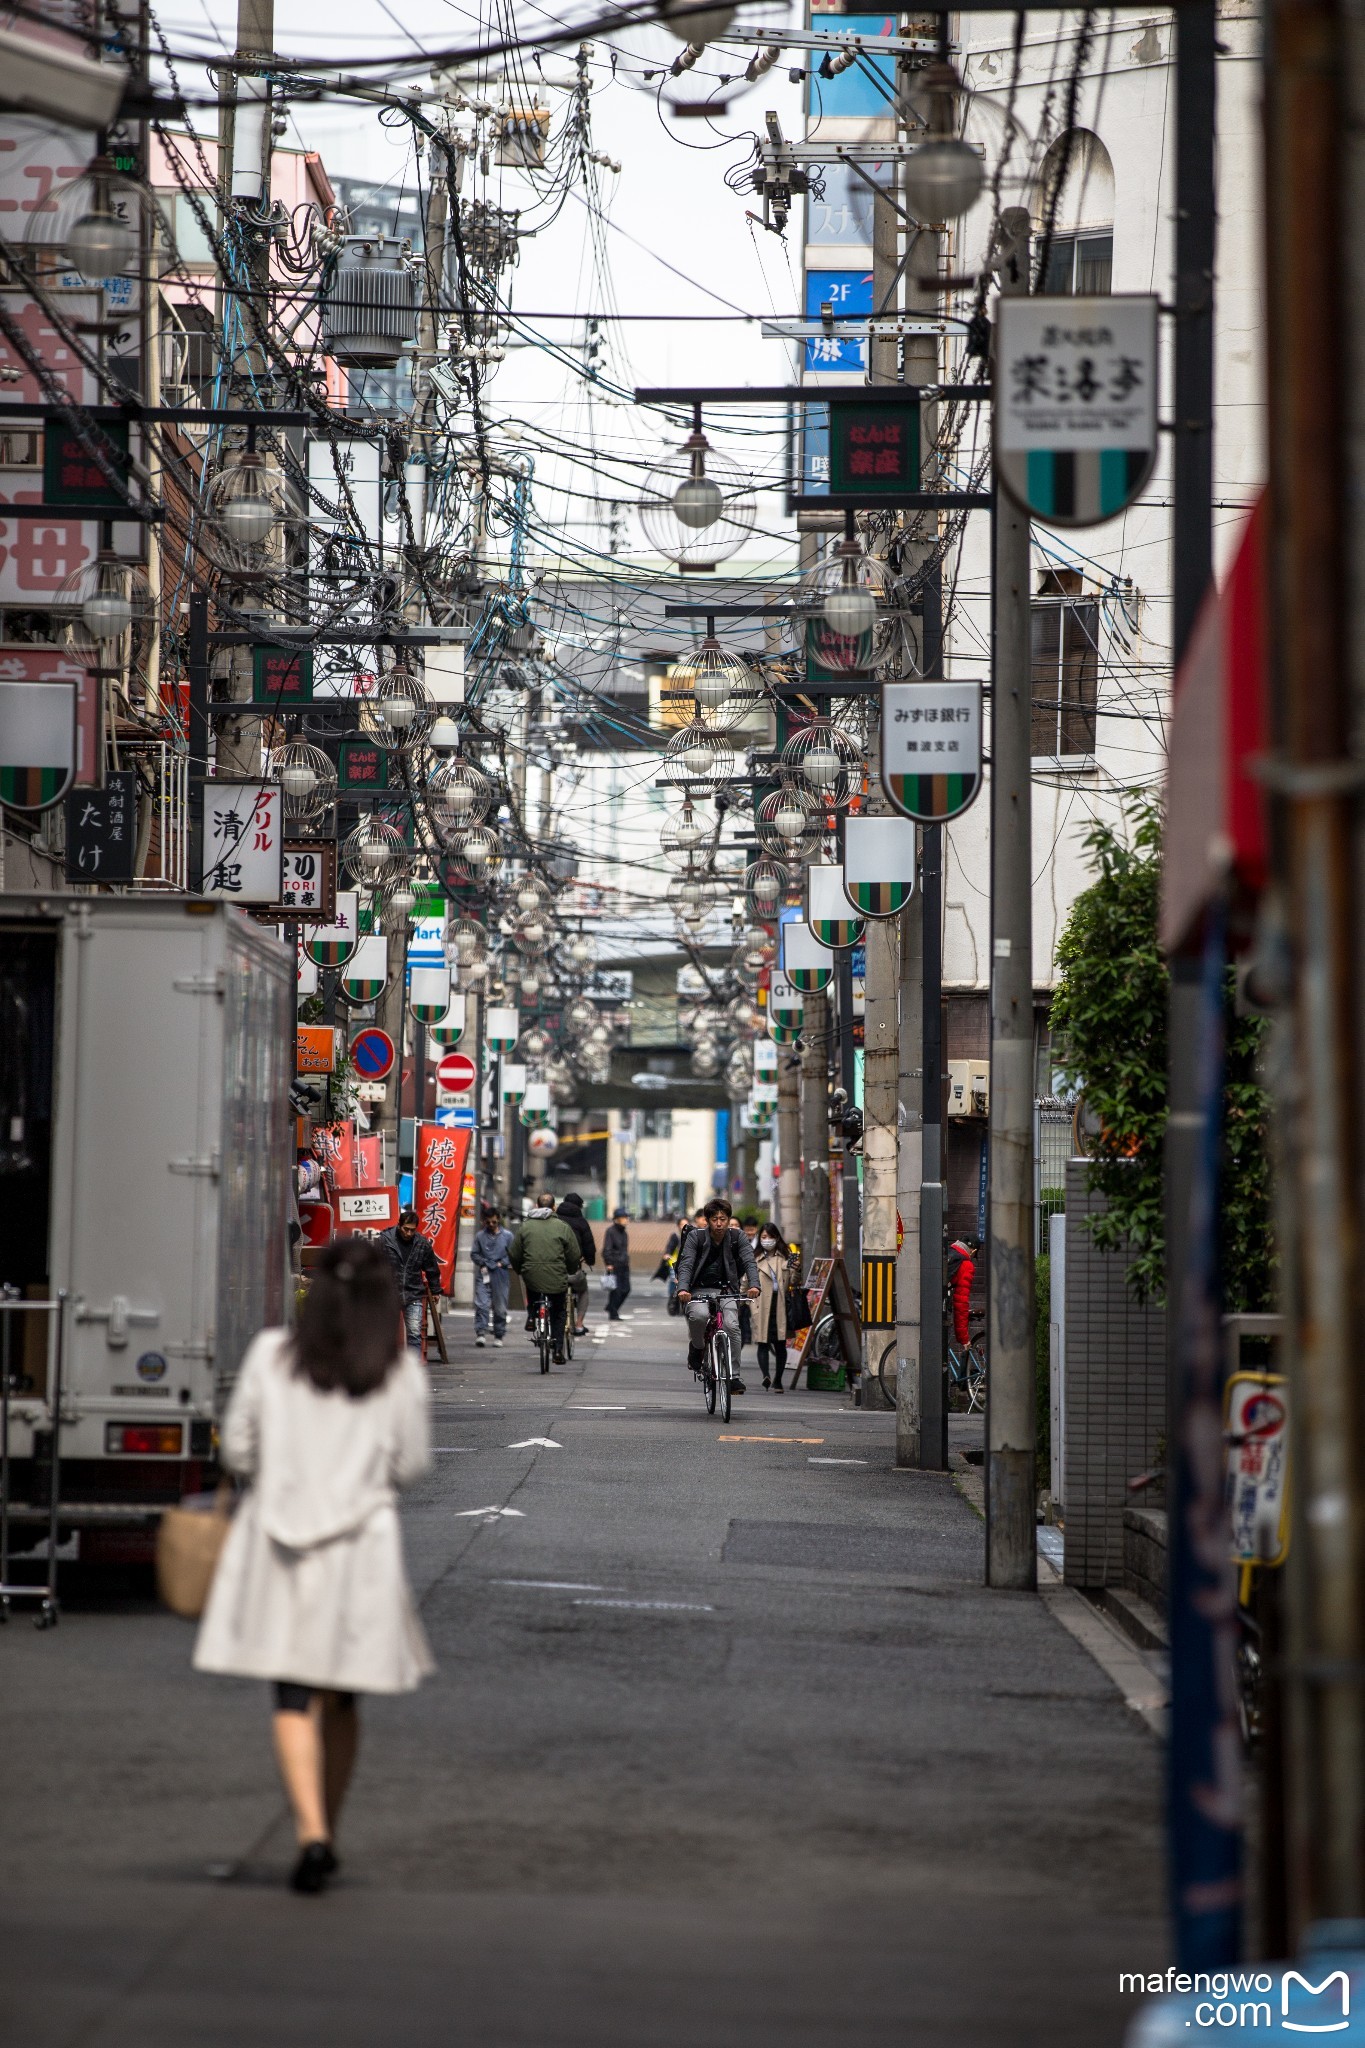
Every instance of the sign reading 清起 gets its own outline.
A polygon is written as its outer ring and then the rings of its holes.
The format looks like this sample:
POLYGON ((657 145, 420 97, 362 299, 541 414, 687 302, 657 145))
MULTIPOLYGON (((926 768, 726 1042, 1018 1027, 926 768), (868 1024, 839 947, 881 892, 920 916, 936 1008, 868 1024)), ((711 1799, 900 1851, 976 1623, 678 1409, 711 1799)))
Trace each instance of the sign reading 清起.
POLYGON ((981 683, 924 679, 914 682, 883 685, 881 711, 881 775, 886 794, 902 815, 926 823, 945 822, 969 808, 981 786, 981 683))
POLYGON ((995 339, 995 448, 997 476, 1010 497, 1027 513, 1056 525, 1081 526, 1099 523, 1121 512, 1143 491, 1153 471, 1157 448, 1157 298, 1146 294, 1102 297, 1005 296, 999 301, 995 339))
POLYGON ((211 781, 205 786, 204 851, 202 895, 263 904, 277 904, 281 897, 283 840, 282 793, 277 783, 211 781))

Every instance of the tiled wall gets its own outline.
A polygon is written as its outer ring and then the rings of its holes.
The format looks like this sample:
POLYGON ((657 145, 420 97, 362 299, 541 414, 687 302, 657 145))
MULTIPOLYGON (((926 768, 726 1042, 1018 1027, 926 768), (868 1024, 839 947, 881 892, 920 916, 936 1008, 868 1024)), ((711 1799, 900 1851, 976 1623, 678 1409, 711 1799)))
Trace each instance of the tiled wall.
POLYGON ((1165 1320, 1162 1310, 1140 1306, 1126 1284, 1129 1261, 1122 1253, 1100 1254, 1085 1223, 1104 1206, 1090 1187, 1090 1170, 1085 1161, 1071 1160, 1066 1167, 1065 1511, 1065 1581, 1075 1586, 1098 1587, 1123 1583, 1123 1513, 1128 1502, 1127 1481, 1154 1466, 1165 1423, 1165 1320))

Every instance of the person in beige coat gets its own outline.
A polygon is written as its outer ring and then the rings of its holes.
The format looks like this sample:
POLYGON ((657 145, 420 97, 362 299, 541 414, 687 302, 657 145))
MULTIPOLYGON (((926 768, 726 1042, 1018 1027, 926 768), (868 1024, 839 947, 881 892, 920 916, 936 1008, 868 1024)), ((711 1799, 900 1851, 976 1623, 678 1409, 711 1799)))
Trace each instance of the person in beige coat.
POLYGON ((290 1882, 298 1892, 319 1892, 338 1864, 332 1839, 359 1745, 358 1692, 399 1693, 414 1689, 435 1667, 407 1584, 396 1495, 430 1464, 429 1386, 424 1368, 404 1342, 401 1306, 389 1259, 368 1239, 352 1238, 329 1245, 313 1275, 295 1330, 264 1330, 249 1347, 222 1426, 222 1460, 249 1487, 224 1544, 192 1659, 197 1670, 273 1680, 275 1750, 301 1848, 290 1882))
POLYGON ((755 1320, 758 1338, 757 1357, 764 1387, 782 1391, 787 1358, 786 1342, 787 1334, 786 1291, 790 1276, 791 1252, 776 1225, 764 1223, 755 1248, 760 1290, 760 1298, 755 1320))

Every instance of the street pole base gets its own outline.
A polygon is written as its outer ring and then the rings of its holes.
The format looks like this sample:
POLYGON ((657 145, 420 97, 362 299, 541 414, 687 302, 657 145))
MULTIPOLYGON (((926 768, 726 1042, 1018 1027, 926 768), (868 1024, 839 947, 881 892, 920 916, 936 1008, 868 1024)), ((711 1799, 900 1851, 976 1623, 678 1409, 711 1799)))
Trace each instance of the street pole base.
POLYGON ((987 1543, 986 1584, 995 1589, 1036 1591, 1037 1582, 1037 1550, 1035 1504, 1035 1459, 1032 1451, 993 1449, 988 1452, 987 1543))

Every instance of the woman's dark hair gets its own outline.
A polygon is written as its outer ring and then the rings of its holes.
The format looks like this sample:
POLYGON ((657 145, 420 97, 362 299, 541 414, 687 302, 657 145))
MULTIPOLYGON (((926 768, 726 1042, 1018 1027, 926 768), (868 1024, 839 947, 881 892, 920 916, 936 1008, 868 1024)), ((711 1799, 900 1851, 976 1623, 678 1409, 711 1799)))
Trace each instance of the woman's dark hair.
POLYGON ((363 1398, 381 1386, 400 1357, 401 1304, 392 1262, 379 1245, 359 1235, 329 1243, 314 1269, 295 1329, 295 1370, 321 1391, 343 1390, 353 1399, 363 1398))

